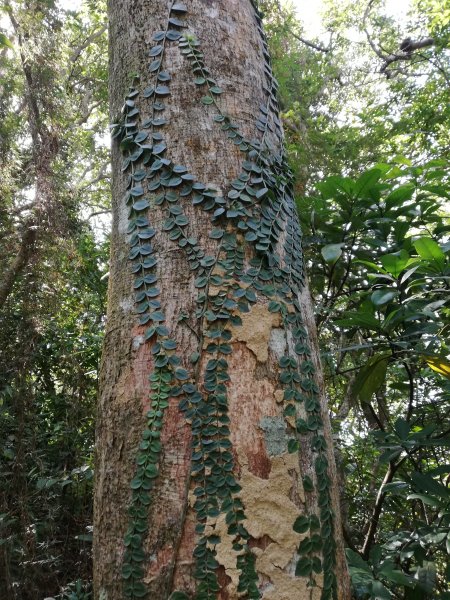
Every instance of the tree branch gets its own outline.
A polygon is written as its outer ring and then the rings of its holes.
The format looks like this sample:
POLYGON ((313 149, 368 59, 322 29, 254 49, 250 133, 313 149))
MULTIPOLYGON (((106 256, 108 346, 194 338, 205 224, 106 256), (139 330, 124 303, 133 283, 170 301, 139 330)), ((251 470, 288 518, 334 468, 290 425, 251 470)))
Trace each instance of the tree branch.
POLYGON ((370 550, 373 544, 378 526, 386 493, 382 491, 386 484, 391 483, 398 468, 404 460, 403 458, 399 463, 396 464, 392 462, 389 463, 389 467, 386 473, 382 483, 379 489, 373 511, 371 516, 369 528, 362 549, 362 556, 366 561, 369 556, 370 550))
MULTIPOLYGON (((319 43, 312 42, 302 37, 296 33, 287 25, 288 29, 292 36, 299 41, 309 47, 317 51, 321 52, 326 53, 330 52, 331 47, 326 47, 319 43)), ((287 24, 288 22, 287 13, 283 9, 280 2, 277 2, 278 10, 280 14, 283 18, 287 24)))
POLYGON ((103 209, 105 210, 101 210, 91 213, 87 218, 87 220, 103 214, 111 214, 112 210, 113 209, 103 209))
POLYGON ((374 3, 374 0, 370 0, 367 5, 363 18, 363 29, 370 47, 373 51, 383 62, 379 72, 384 74, 389 78, 392 74, 388 69, 392 63, 403 61, 411 61, 415 51, 435 45, 435 40, 431 37, 424 38, 420 40, 412 40, 411 38, 407 38, 400 43, 400 52, 390 54, 380 47, 376 45, 368 31, 367 24, 368 17, 374 3))
POLYGON ((99 38, 104 34, 107 29, 107 23, 104 23, 99 29, 95 30, 78 46, 74 49, 69 59, 71 63, 75 63, 78 59, 83 51, 84 50, 89 47, 92 42, 99 38))
POLYGON ((330 51, 330 47, 325 47, 321 44, 315 43, 305 39, 300 36, 290 29, 289 28, 289 32, 290 32, 292 36, 305 45, 317 51, 319 51, 325 53, 329 53, 330 51))
POLYGON ((78 192, 82 192, 103 180, 110 179, 110 175, 106 172, 110 164, 109 159, 101 166, 99 171, 95 178, 81 186, 80 184, 89 170, 89 168, 86 169, 83 174, 80 178, 78 182, 78 192))

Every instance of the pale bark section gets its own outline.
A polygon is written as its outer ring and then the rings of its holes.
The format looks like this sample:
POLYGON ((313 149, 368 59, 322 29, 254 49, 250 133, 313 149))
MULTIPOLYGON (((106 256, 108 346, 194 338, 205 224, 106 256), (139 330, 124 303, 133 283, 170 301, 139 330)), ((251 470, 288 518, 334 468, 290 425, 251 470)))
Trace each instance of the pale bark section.
MULTIPOLYGON (((251 534, 264 600, 319 600, 321 587, 307 591, 305 580, 294 577, 295 549, 302 537, 291 529, 294 521, 306 508, 300 475, 313 468, 307 450, 300 457, 287 454, 287 425, 282 417, 282 397, 275 364, 289 342, 279 324, 264 306, 257 305, 259 334, 251 324, 234 333, 233 352, 229 359, 231 436, 248 520, 246 526, 251 534)), ((132 279, 127 261, 126 210, 121 204, 126 182, 120 173, 120 152, 113 147, 113 225, 107 334, 104 347, 98 415, 94 539, 95 580, 96 598, 103 600, 122 600, 120 572, 134 459, 148 402, 148 376, 152 367, 148 349, 137 341, 145 328, 137 326, 133 310, 132 279)), ((186 489, 190 468, 190 431, 177 407, 179 399, 173 399, 166 413, 162 436, 162 474, 152 505, 147 548, 150 554, 146 580, 153 600, 165 600, 175 588, 193 593, 196 581, 192 578, 195 518, 186 489)), ((189 29, 201 40, 206 63, 224 91, 220 103, 250 137, 256 136, 253 124, 263 98, 264 64, 250 0, 193 0, 187 3, 189 29)), ((224 192, 241 170, 243 156, 212 121, 211 109, 199 103, 203 92, 195 87, 188 65, 174 45, 169 47, 165 61, 172 78, 166 113, 171 123, 163 129, 170 159, 186 166, 199 180, 224 192)), ((140 72, 144 89, 148 83, 148 50, 152 33, 165 27, 169 2, 164 0, 110 0, 111 78, 111 119, 117 116, 128 88, 130 72, 140 72)), ((178 352, 189 369, 189 355, 198 348, 196 338, 188 328, 176 322, 181 311, 193 314, 196 292, 183 252, 162 233, 158 232, 153 244, 157 251, 162 302, 172 337, 178 341, 178 352)), ((236 559, 233 555, 222 519, 210 524, 223 532, 223 542, 218 548, 219 578, 222 585, 221 600, 237 599, 236 559)), ((196 235, 206 252, 212 255, 217 243, 207 237, 211 229, 210 216, 186 204, 190 235, 196 235)), ((346 573, 343 568, 342 547, 338 530, 339 600, 349 599, 346 573)), ((157 210, 150 215, 154 227, 160 231, 162 216, 157 210)), ((147 103, 141 102, 141 116, 145 119, 147 103)))
POLYGON ((0 309, 2 308, 11 292, 18 277, 26 266, 33 250, 33 247, 36 235, 36 231, 31 224, 27 223, 16 255, 9 265, 5 269, 0 282, 0 309))

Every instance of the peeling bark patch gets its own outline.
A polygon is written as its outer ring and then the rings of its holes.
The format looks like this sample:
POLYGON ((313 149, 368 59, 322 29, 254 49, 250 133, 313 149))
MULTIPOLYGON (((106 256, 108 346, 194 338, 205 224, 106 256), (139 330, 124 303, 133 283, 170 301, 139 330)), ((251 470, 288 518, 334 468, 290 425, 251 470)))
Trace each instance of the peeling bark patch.
MULTIPOLYGON (((252 538, 248 544, 256 556, 256 569, 259 575, 261 596, 262 600, 290 600, 297 599, 320 600, 322 577, 317 577, 318 586, 314 588, 307 588, 308 579, 295 577, 296 550, 304 535, 296 534, 291 525, 299 515, 304 501, 304 494, 297 455, 284 453, 271 459, 271 471, 266 479, 259 477, 252 472, 245 456, 239 453, 239 461, 242 469, 240 481, 242 488, 240 495, 245 506, 247 519, 244 523, 252 538)), ((220 566, 221 576, 227 578, 227 599, 237 600, 241 597, 237 590, 239 580, 239 572, 236 566, 236 554, 232 547, 233 539, 228 533, 224 514, 220 514, 215 521, 210 521, 207 526, 222 539, 216 548, 217 553, 216 558, 220 566)), ((276 419, 270 418, 271 424, 276 419)))
MULTIPOLYGON (((236 558, 237 554, 233 547, 234 540, 233 536, 229 535, 225 515, 221 514, 217 518, 210 526, 214 531, 215 534, 220 536, 221 541, 216 547, 216 560, 222 568, 218 567, 222 572, 222 577, 226 576, 228 583, 226 590, 229 599, 232 600, 239 598, 237 590, 239 582, 239 578, 240 572, 237 568, 236 558)), ((208 533, 208 525, 206 531, 208 533)))
POLYGON ((318 588, 307 588, 307 579, 295 577, 296 550, 303 536, 293 531, 292 524, 301 512, 298 503, 304 503, 304 492, 301 482, 298 458, 295 454, 284 454, 271 458, 272 468, 268 479, 261 479, 250 472, 248 465, 244 463, 244 457, 240 456, 242 472, 240 483, 242 487, 241 497, 245 506, 247 519, 245 525, 254 540, 265 540, 265 544, 252 544, 256 558, 256 569, 260 577, 260 581, 267 584, 260 587, 263 600, 289 600, 304 598, 311 600, 317 600, 321 597, 320 577, 318 577, 318 588), (295 502, 289 498, 296 498, 295 502))
POLYGON ((290 555, 285 557, 280 562, 279 566, 283 568, 287 566, 302 536, 294 532, 292 524, 298 516, 300 507, 288 498, 294 483, 289 471, 296 471, 299 496, 303 500, 304 496, 300 476, 298 459, 296 454, 286 454, 272 458, 272 468, 268 479, 261 479, 250 472, 248 465, 242 462, 243 458, 240 454, 242 472, 240 483, 242 487, 241 497, 246 507, 247 519, 246 525, 252 537, 258 539, 268 535, 275 545, 279 545, 290 555), (291 521, 286 516, 292 517, 291 521))
POLYGON ((282 390, 275 390, 275 397, 276 401, 278 404, 282 404, 284 400, 284 391, 282 390))
POLYGON ((260 422, 260 428, 264 431, 264 435, 266 447, 269 456, 278 456, 287 452, 287 441, 285 420, 281 417, 274 417, 264 416, 260 422))
POLYGON ((265 362, 268 358, 269 341, 272 329, 280 325, 280 318, 278 313, 270 313, 266 306, 255 304, 249 312, 241 314, 242 324, 240 327, 232 327, 231 330, 234 339, 245 343, 249 349, 253 352, 259 362, 265 362))

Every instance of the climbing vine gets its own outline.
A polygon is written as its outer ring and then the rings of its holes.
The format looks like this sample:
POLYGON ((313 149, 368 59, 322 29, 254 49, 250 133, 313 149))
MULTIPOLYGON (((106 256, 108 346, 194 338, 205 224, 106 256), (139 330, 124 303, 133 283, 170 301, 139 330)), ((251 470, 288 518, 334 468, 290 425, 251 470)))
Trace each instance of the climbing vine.
MULTIPOLYGON (((195 576, 198 582, 195 600, 215 600, 218 590, 216 549, 221 540, 213 523, 223 513, 233 544, 239 576, 238 591, 242 598, 260 599, 254 555, 249 546, 250 535, 245 527, 245 507, 239 495, 241 488, 234 475, 235 467, 230 438, 227 389, 229 379, 227 357, 233 352, 231 327, 243 324, 240 314, 247 312, 258 300, 266 302, 270 312, 279 314, 286 331, 290 332, 288 350, 279 360, 279 382, 284 391, 284 414, 291 436, 288 446, 289 452, 298 452, 307 442, 315 453, 315 475, 303 479, 305 493, 317 491, 320 514, 300 515, 292 526, 297 533, 305 534, 299 545, 296 575, 308 578, 308 586, 316 586, 315 575, 323 572, 322 600, 335 597, 335 549, 326 446, 320 412, 319 390, 314 378, 315 370, 298 299, 304 279, 299 225, 293 200, 291 175, 284 154, 276 85, 258 7, 252 2, 265 60, 265 101, 260 106, 255 125, 256 139, 247 139, 233 119, 220 108, 222 91, 206 66, 200 42, 193 33, 185 33, 187 9, 183 2, 171 1, 165 30, 155 32, 149 54, 150 83, 145 89, 137 79, 127 94, 120 121, 111 127, 123 153, 123 171, 129 177, 124 201, 128 206, 130 253, 134 282, 136 310, 141 325, 146 327, 144 341, 150 346, 154 367, 150 380, 150 408, 137 455, 135 473, 131 483, 131 498, 123 564, 124 594, 126 598, 146 598, 148 591, 143 581, 149 509, 153 489, 158 479, 161 454, 160 436, 169 397, 179 397, 179 406, 192 430, 191 477, 196 517, 195 576), (165 54, 168 44, 176 44, 192 70, 195 85, 204 91, 201 101, 223 133, 244 155, 241 174, 232 181, 225 197, 196 178, 185 166, 174 163, 168 156, 168 147, 161 132, 166 124, 165 110, 172 76, 165 68, 165 54), (158 264, 152 244, 156 235, 165 235, 183 251, 197 290, 195 318, 199 332, 198 350, 191 358, 191 369, 184 368, 173 333, 168 328, 158 286, 158 264), (210 215, 212 227, 208 237, 216 242, 216 252, 209 256, 192 233, 184 207, 187 201, 210 215), (166 215, 160 233, 155 230, 147 218, 155 205, 166 215), (139 105, 148 101, 147 120, 141 118, 139 105)), ((189 597, 181 590, 171 596, 179 600, 189 597)))

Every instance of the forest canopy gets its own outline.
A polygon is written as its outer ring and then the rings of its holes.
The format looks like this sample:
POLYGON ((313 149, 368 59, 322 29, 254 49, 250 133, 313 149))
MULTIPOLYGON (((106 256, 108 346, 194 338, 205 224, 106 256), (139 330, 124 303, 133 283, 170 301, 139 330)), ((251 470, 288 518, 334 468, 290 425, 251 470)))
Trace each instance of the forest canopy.
MULTIPOLYGON (((450 329, 450 186, 448 165, 450 137, 450 0, 412 0, 396 13, 384 0, 327 0, 323 3, 320 33, 310 32, 302 19, 302 5, 267 0, 260 2, 277 80, 289 162, 295 177, 295 195, 318 331, 338 466, 345 542, 355 599, 450 600, 450 353, 448 345, 450 329)), ((105 325, 108 278, 111 180, 108 102, 108 53, 106 1, 84 0, 78 9, 54 0, 4 0, 0 5, 0 598, 15 600, 87 600, 92 597, 92 516, 94 432, 100 355, 105 325)))

